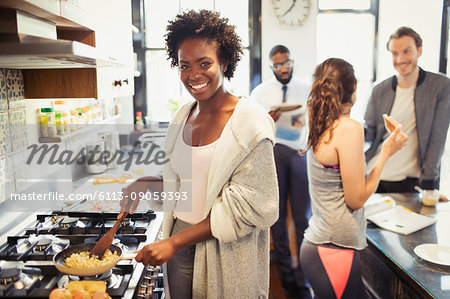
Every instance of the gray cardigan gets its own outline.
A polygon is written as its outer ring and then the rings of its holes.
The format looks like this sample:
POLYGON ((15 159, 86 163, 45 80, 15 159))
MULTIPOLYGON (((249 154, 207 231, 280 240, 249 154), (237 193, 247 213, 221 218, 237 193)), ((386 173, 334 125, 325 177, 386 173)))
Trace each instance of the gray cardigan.
MULTIPOLYGON (((215 238, 196 244, 193 286, 193 298, 268 298, 269 278, 269 228, 278 218, 278 193, 277 178, 273 154, 274 122, 261 106, 245 98, 240 98, 233 114, 224 128, 216 147, 209 171, 206 204, 203 216, 211 215, 211 229, 215 238)), ((193 106, 194 101, 180 108, 172 122, 165 143, 165 149, 169 159, 173 150, 176 138, 182 123, 193 106)), ((177 191, 179 179, 170 164, 166 162, 164 172, 164 192, 177 191)), ((174 202, 164 201, 164 211, 163 234, 165 238, 169 236, 173 225, 173 214, 174 202)), ((166 298, 170 298, 168 282, 165 278, 166 298)))
MULTIPOLYGON (((418 138, 419 164, 421 171, 419 179, 419 184, 422 188, 429 189, 439 189, 439 180, 441 160, 445 144, 450 117, 450 79, 444 75, 427 72, 420 68, 419 76, 414 94, 415 113, 418 138)), ((367 108, 365 116, 365 140, 372 145, 366 152, 366 161, 369 161, 376 153, 378 148, 383 142, 383 136, 386 132, 382 116, 384 113, 389 114, 392 108, 395 96, 397 84, 397 78, 394 76, 383 81, 374 87, 367 108)))

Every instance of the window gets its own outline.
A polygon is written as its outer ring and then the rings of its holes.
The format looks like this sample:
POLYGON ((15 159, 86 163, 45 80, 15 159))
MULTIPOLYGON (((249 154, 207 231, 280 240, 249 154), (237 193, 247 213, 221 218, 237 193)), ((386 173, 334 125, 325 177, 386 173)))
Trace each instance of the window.
POLYGON ((230 81, 225 83, 228 90, 236 95, 245 95, 249 94, 250 68, 249 33, 249 5, 248 1, 236 0, 193 0, 165 1, 163 6, 160 1, 152 0, 145 0, 146 39, 146 69, 147 95, 146 93, 147 114, 153 119, 159 121, 167 121, 171 119, 173 113, 177 107, 192 98, 180 82, 177 69, 172 69, 166 55, 164 48, 165 47, 164 38, 168 21, 172 19, 180 12, 192 9, 208 9, 220 12, 221 16, 229 18, 229 23, 236 26, 237 33, 241 37, 244 50, 243 56, 237 67, 234 77, 230 81))
POLYGON ((363 122, 365 110, 370 95, 372 84, 375 80, 375 62, 377 10, 373 1, 367 0, 363 1, 359 0, 319 0, 319 13, 317 17, 317 64, 319 64, 328 58, 334 57, 344 59, 353 65, 358 82, 357 95, 357 101, 352 111, 352 117, 357 120, 363 122))
POLYGON ((340 1, 332 0, 320 0, 319 3, 319 9, 322 10, 344 9, 361 10, 366 10, 370 8, 370 0, 338 0, 340 1))

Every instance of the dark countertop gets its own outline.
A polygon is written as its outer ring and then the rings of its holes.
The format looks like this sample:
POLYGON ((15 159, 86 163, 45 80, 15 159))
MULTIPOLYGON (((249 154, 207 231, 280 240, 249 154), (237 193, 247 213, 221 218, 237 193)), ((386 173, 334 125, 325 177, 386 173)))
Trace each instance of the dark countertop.
POLYGON ((434 207, 429 207, 423 206, 417 193, 406 193, 404 194, 385 194, 390 196, 396 201, 397 205, 401 205, 408 208, 413 211, 436 219, 436 223, 432 225, 408 235, 402 235, 382 229, 369 222, 366 235, 369 242, 375 246, 403 271, 410 278, 428 293, 437 298, 450 298, 450 266, 437 265, 426 261, 417 256, 414 252, 414 248, 419 245, 425 243, 436 243, 442 245, 450 246, 450 202, 445 203, 441 202, 434 207))

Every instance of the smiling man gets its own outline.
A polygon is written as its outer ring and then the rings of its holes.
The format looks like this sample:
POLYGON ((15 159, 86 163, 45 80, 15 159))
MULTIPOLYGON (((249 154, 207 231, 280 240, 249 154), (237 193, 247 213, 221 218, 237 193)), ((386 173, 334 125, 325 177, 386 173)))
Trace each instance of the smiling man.
POLYGON ((383 142, 389 135, 385 128, 382 115, 385 113, 391 115, 396 121, 402 125, 402 131, 409 135, 408 145, 387 162, 381 174, 381 180, 376 192, 415 192, 414 187, 418 185, 424 189, 439 189, 440 166, 449 124, 450 106, 450 80, 446 76, 425 71, 418 66, 418 60, 422 53, 422 39, 413 29, 406 27, 401 27, 389 37, 386 48, 392 53, 393 65, 398 74, 387 79, 374 87, 370 98, 365 117, 365 138, 367 142, 371 143, 371 147, 366 151, 367 171, 371 170, 378 158, 383 142))

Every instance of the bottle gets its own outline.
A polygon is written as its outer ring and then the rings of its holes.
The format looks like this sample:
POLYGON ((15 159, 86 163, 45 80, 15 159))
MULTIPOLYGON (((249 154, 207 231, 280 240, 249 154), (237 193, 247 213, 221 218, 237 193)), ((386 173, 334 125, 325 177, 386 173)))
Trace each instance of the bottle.
POLYGON ((97 105, 94 105, 96 113, 96 115, 97 123, 101 123, 103 119, 102 114, 102 110, 99 104, 95 104, 97 105))
POLYGON ((64 130, 64 134, 68 134, 70 131, 70 126, 69 128, 70 120, 70 116, 68 112, 63 112, 62 114, 63 118, 62 118, 64 130))
POLYGON ((142 130, 144 125, 142 117, 142 113, 143 112, 140 111, 136 112, 136 130, 142 130))
POLYGON ((56 113, 55 116, 55 121, 56 131, 58 136, 63 136, 65 132, 64 129, 64 124, 63 117, 62 113, 56 113))
POLYGON ((53 102, 53 106, 54 108, 55 114, 57 113, 61 113, 68 112, 67 105, 67 104, 65 100, 57 100, 53 102))
POLYGON ((92 113, 90 109, 90 107, 86 106, 81 108, 82 110, 82 114, 84 118, 85 116, 86 120, 86 124, 92 124, 93 122, 92 117, 92 113))
POLYGON ((81 128, 87 125, 88 123, 87 116, 84 112, 85 110, 83 108, 79 108, 77 109, 78 113, 78 127, 81 128))
POLYGON ((54 126, 54 116, 55 118, 54 108, 41 108, 40 111, 41 137, 53 137, 57 134, 56 133, 54 126))
POLYGON ((66 127, 65 124, 67 121, 67 125, 70 121, 69 115, 69 111, 67 107, 67 102, 64 100, 56 100, 53 102, 53 106, 55 110, 55 115, 59 113, 62 115, 61 118, 61 119, 63 126, 63 134, 67 134, 69 130, 68 124, 66 127))
POLYGON ((70 111, 70 131, 72 132, 78 129, 78 111, 73 109, 71 110, 70 111))

